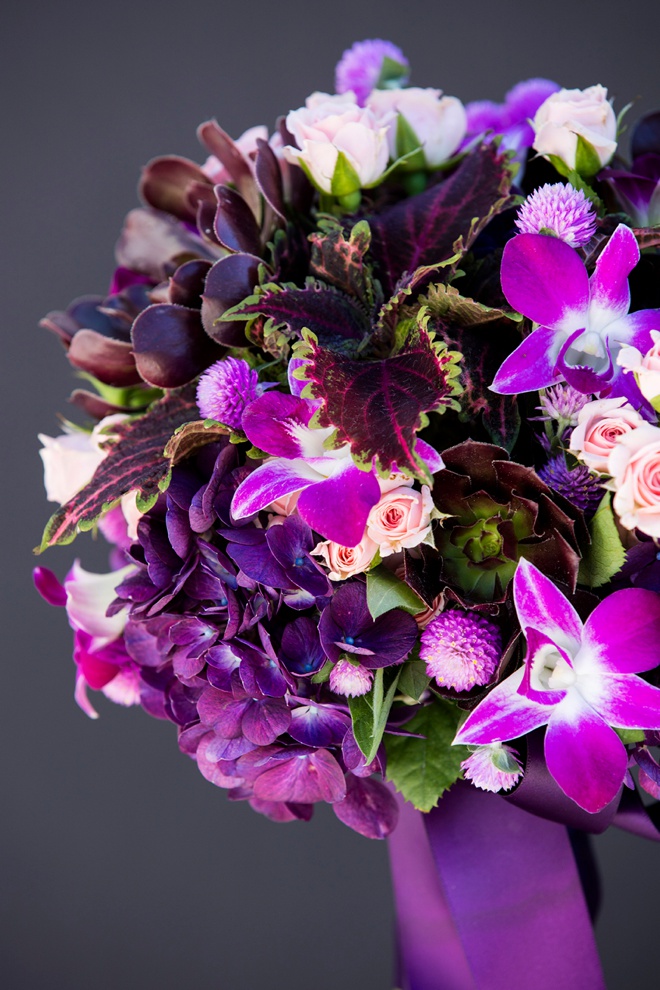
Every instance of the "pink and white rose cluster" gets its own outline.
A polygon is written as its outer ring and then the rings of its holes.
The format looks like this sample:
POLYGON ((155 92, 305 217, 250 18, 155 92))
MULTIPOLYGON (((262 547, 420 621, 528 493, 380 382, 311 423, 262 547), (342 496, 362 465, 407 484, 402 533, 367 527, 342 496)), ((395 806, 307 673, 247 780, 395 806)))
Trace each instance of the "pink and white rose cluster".
POLYGON ((437 167, 449 159, 457 151, 467 132, 467 115, 462 102, 455 97, 443 96, 441 90, 410 87, 390 90, 374 90, 366 102, 379 120, 388 121, 387 132, 390 156, 394 161, 398 156, 397 141, 397 125, 399 114, 403 117, 417 137, 429 167, 437 167))
POLYGON ((634 374, 639 388, 643 396, 657 409, 660 402, 660 328, 656 330, 651 330, 650 334, 653 341, 653 345, 644 356, 637 348, 631 346, 622 348, 617 358, 617 363, 628 371, 634 374))

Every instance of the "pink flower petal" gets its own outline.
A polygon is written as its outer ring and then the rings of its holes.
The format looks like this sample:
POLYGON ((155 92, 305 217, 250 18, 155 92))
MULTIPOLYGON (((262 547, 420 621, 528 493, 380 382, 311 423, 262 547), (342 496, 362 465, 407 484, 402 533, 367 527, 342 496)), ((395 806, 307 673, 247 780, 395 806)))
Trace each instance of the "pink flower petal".
POLYGON ((660 595, 652 591, 634 588, 618 591, 605 598, 589 616, 584 628, 584 642, 598 666, 614 673, 635 673, 652 669, 660 664, 660 595))
POLYGON ((288 803, 315 803, 321 801, 332 803, 342 800, 346 793, 346 785, 343 773, 336 759, 326 750, 321 749, 302 753, 298 753, 268 769, 258 776, 254 784, 254 793, 257 798, 270 801, 284 801, 288 803))
POLYGON ((575 690, 555 711, 548 725, 545 740, 545 754, 548 770, 563 791, 584 810, 594 814, 600 811, 615 798, 624 780, 628 759, 626 749, 616 734, 590 706, 583 701, 575 690))
POLYGON ((566 244, 557 238, 540 234, 520 234, 506 244, 502 257, 501 276, 502 289, 510 305, 516 310, 544 327, 550 327, 569 332, 584 325, 577 316, 586 312, 589 300, 589 283, 585 267, 578 254, 566 244))
POLYGON ((642 729, 660 729, 660 688, 655 687, 633 674, 603 674, 598 677, 584 677, 580 679, 580 693, 588 704, 610 725, 621 728, 642 729))
POLYGON ((301 459, 288 460, 283 458, 276 458, 257 467, 237 488, 232 503, 232 514, 235 519, 246 518, 260 511, 273 502, 299 491, 320 480, 318 473, 311 468, 301 459))
POLYGON ((295 396, 277 392, 267 392, 249 404, 243 413, 242 426, 249 440, 258 448, 270 454, 292 459, 304 456, 301 441, 301 434, 309 432, 308 424, 315 410, 314 404, 295 396))
POLYGON ((615 231, 597 261, 595 270, 590 280, 589 324, 591 329, 599 330, 614 320, 628 313, 630 305, 630 291, 627 277, 639 261, 640 253, 638 245, 632 230, 621 223, 615 231))
POLYGON ((513 584, 514 599, 520 623, 523 630, 532 625, 538 631, 544 633, 558 645, 574 654, 582 640, 582 622, 571 604, 556 586, 533 565, 521 557, 514 577, 513 584))
POLYGON ((547 723, 557 706, 540 704, 517 693, 523 678, 524 670, 520 669, 496 686, 472 712, 455 737, 454 744, 485 744, 511 740, 526 734, 547 723))
POLYGON ((343 471, 308 487, 301 494, 297 504, 298 511, 310 527, 325 538, 346 547, 354 547, 363 539, 368 516, 371 509, 380 499, 380 488, 375 473, 360 471, 351 461, 347 461, 343 471))
POLYGON ((560 338, 555 330, 542 327, 531 334, 508 356, 499 369, 491 386, 491 390, 500 394, 516 394, 521 392, 532 391, 558 383, 563 377, 554 370, 560 348, 560 338))

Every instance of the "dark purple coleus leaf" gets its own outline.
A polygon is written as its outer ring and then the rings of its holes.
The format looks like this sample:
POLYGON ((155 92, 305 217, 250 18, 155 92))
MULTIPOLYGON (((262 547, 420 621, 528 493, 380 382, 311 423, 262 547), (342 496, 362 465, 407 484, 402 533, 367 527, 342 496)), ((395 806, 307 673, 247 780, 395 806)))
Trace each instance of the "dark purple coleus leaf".
POLYGON ((412 272, 420 266, 431 265, 467 250, 490 219, 510 205, 511 170, 504 155, 491 143, 477 148, 466 157, 451 175, 422 193, 402 201, 370 219, 372 238, 371 250, 386 292, 392 292, 397 282, 405 272, 412 272))
POLYGON ((368 778, 360 778, 350 774, 346 778, 347 789, 346 798, 334 804, 333 809, 340 821, 366 837, 376 839, 384 839, 393 831, 397 824, 399 812, 397 802, 390 790, 380 781, 368 778))
POLYGON ((312 234, 309 239, 312 246, 310 267, 314 276, 348 295, 357 299, 369 310, 374 306, 374 285, 370 268, 365 259, 371 240, 370 230, 366 221, 361 221, 354 226, 347 237, 345 231, 336 220, 325 219, 319 223, 320 230, 312 234))
POLYGON ((155 304, 144 310, 134 322, 132 330, 133 351, 137 368, 142 378, 150 384, 162 388, 177 388, 191 381, 210 365, 221 358, 224 353, 204 331, 199 310, 179 305, 155 304))
POLYGON ((279 328, 284 328, 294 338, 300 338, 304 328, 311 329, 324 346, 342 347, 348 341, 361 341, 370 331, 370 322, 366 310, 357 302, 346 295, 321 283, 311 281, 303 288, 288 286, 284 287, 270 283, 258 288, 255 293, 224 314, 223 321, 247 321, 248 326, 260 317, 266 318, 265 335, 279 328))
POLYGON ((398 608, 392 609, 373 620, 367 606, 366 585, 360 581, 351 581, 340 585, 329 604, 324 610, 319 621, 319 632, 322 645, 329 659, 336 662, 345 654, 352 656, 368 669, 375 669, 402 662, 413 647, 418 637, 417 624, 411 615, 398 608))
POLYGON ((367 467, 376 459, 383 471, 389 471, 392 464, 426 479, 429 471, 415 452, 415 439, 425 413, 458 407, 454 396, 459 393, 457 355, 449 351, 444 343, 433 339, 423 323, 412 323, 393 355, 380 361, 358 361, 324 348, 311 334, 306 337, 308 346, 296 355, 308 360, 305 373, 314 397, 323 401, 319 416, 319 425, 337 427, 339 443, 350 443, 353 460, 367 467))
POLYGON ((165 446, 178 427, 198 415, 193 385, 169 394, 157 402, 142 416, 135 420, 118 424, 113 429, 120 439, 110 447, 108 455, 100 464, 90 482, 53 514, 45 529, 40 550, 53 545, 70 543, 80 530, 90 529, 102 513, 125 494, 136 490, 143 507, 154 503, 160 490, 167 487, 172 463, 163 454, 165 446))

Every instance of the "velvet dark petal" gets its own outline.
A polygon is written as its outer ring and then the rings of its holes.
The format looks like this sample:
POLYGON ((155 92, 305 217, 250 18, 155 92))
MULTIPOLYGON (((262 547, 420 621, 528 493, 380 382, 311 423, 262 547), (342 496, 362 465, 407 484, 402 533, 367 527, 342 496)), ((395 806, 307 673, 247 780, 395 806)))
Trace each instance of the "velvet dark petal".
POLYGON ((297 676, 308 676, 319 670, 325 661, 325 654, 319 639, 318 626, 316 622, 309 617, 301 616, 286 626, 282 634, 280 655, 280 660, 289 671, 297 676))
POLYGON ((201 773, 208 781, 218 786, 229 789, 237 788, 243 786, 243 779, 236 773, 234 760, 230 758, 224 759, 218 756, 217 737, 210 731, 206 736, 201 739, 197 747, 196 756, 197 763, 201 773))
POLYGON ((281 699, 266 698, 268 699, 251 701, 242 719, 242 731, 246 738, 258 746, 265 746, 274 743, 278 737, 286 732, 291 722, 291 712, 285 701, 281 699))
POLYGON ((183 754, 194 758, 200 743, 208 733, 208 729, 199 723, 195 723, 179 730, 178 737, 179 748, 183 754))
POLYGON ((348 729, 342 743, 342 757, 345 767, 352 774, 358 777, 368 777, 375 773, 385 773, 385 747, 381 745, 375 758, 371 763, 366 763, 365 758, 355 739, 352 729, 348 729))
POLYGON ((198 310, 178 305, 154 304, 143 311, 133 324, 132 337, 136 364, 142 378, 150 384, 162 388, 173 389, 191 381, 213 362, 221 357, 223 352, 212 342, 204 331, 198 310))
POLYGON ((183 264, 176 270, 169 283, 170 303, 199 309, 201 307, 205 281, 211 266, 211 261, 200 259, 194 259, 183 264))
POLYGON ((214 501, 226 474, 236 466, 237 458, 237 450, 235 445, 227 443, 218 455, 209 481, 198 490, 192 500, 189 512, 191 529, 197 533, 202 533, 209 529, 216 521, 216 515, 214 509, 214 501))
POLYGON ((347 788, 346 797, 332 806, 339 820, 367 838, 384 839, 393 831, 397 824, 399 811, 396 800, 390 790, 380 781, 367 778, 359 778, 349 774, 346 780, 347 788))
POLYGON ((139 188, 140 195, 149 206, 191 223, 195 221, 196 211, 191 208, 186 194, 189 186, 193 183, 200 183, 210 187, 211 183, 198 164, 186 159, 175 156, 154 158, 144 168, 139 188))
POLYGON ((231 137, 221 128, 215 120, 210 120, 201 124, 197 130, 198 139, 222 164, 229 174, 238 191, 246 202, 255 216, 259 216, 261 209, 259 194, 250 164, 231 137))
POLYGON ((346 784, 343 773, 336 759, 326 749, 307 751, 296 751, 284 754, 278 765, 271 767, 258 776, 254 785, 255 796, 261 799, 276 801, 282 801, 307 804, 322 801, 333 803, 343 799, 346 793, 346 784))
POLYGON ((309 527, 300 517, 292 515, 286 518, 283 524, 271 527, 266 534, 267 543, 272 553, 289 578, 289 583, 299 587, 315 598, 325 597, 331 595, 331 586, 325 574, 316 562, 311 558, 310 553, 316 542, 309 527))
POLYGON ((241 723, 244 715, 251 703, 251 699, 247 696, 237 700, 231 695, 220 691, 212 687, 208 687, 202 693, 197 703, 197 708, 201 722, 214 730, 217 735, 225 739, 236 738, 242 735, 241 723))
POLYGON ((351 723, 350 717, 344 712, 326 705, 320 705, 312 703, 293 708, 291 723, 288 729, 289 735, 298 742, 304 745, 323 748, 335 745, 340 745, 351 723))
POLYGON ((279 564, 269 548, 265 531, 244 529, 236 531, 236 541, 228 544, 227 551, 229 555, 246 575, 256 581, 271 588, 287 588, 292 585, 286 570, 279 564), (242 537, 249 536, 249 542, 242 537))
POLYGON ((276 214, 285 220, 285 208, 283 182, 279 162, 268 142, 262 139, 257 139, 257 153, 254 166, 256 181, 261 192, 267 202, 276 214))
POLYGON ((123 387, 139 384, 142 380, 136 368, 131 343, 111 339, 91 329, 81 329, 74 336, 68 351, 68 358, 73 366, 94 376, 106 384, 123 387))
POLYGON ((168 494, 168 508, 166 518, 166 528, 171 547, 181 560, 187 560, 194 548, 194 537, 190 529, 188 513, 175 504, 168 494))
POLYGON ((168 699, 173 719, 178 725, 187 726, 198 721, 196 702, 203 689, 186 687, 185 685, 177 681, 172 686, 169 692, 168 699))
POLYGON ((237 305, 252 293, 259 280, 259 266, 263 264, 259 256, 240 253, 225 257, 214 264, 207 277, 201 311, 202 322, 206 333, 218 343, 230 347, 244 347, 248 344, 243 324, 235 321, 222 322, 221 317, 226 311, 237 305))
POLYGON ((217 208, 214 226, 216 235, 220 243, 229 251, 257 255, 261 254, 261 240, 260 231, 252 211, 239 193, 224 185, 215 186, 215 192, 217 199, 217 208))

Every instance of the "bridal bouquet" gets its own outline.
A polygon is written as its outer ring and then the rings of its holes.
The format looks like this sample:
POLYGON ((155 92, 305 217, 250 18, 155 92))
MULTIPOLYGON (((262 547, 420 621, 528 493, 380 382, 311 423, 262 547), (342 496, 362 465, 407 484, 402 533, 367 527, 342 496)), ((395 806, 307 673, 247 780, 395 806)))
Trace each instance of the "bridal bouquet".
POLYGON ((651 800, 660 797, 660 768, 652 752, 660 733, 660 112, 644 118, 633 128, 629 163, 617 143, 622 128, 603 85, 567 90, 544 78, 520 82, 501 103, 472 103, 408 84, 409 65, 397 46, 378 40, 354 44, 337 65, 335 94, 316 92, 269 130, 258 125, 234 140, 213 120, 198 129, 208 156, 201 164, 176 156, 152 159, 140 179, 141 206, 129 212, 116 248, 117 265, 106 296, 84 296, 42 321, 60 340, 81 384, 71 397, 82 426, 65 420, 62 436, 41 436, 47 498, 57 504, 40 548, 71 542, 80 531, 99 530, 112 546, 108 574, 89 573, 77 561, 63 581, 41 566, 34 576, 45 600, 65 608, 74 633, 75 700, 94 719, 89 689, 175 724, 180 749, 209 781, 276 821, 309 820, 317 802, 329 802, 340 821, 370 838, 390 837, 398 911, 399 983, 410 988, 602 987, 586 906, 591 899, 584 836, 615 822, 657 839, 651 800))

